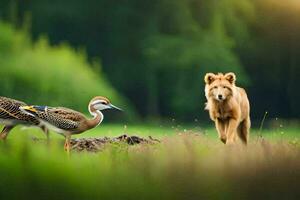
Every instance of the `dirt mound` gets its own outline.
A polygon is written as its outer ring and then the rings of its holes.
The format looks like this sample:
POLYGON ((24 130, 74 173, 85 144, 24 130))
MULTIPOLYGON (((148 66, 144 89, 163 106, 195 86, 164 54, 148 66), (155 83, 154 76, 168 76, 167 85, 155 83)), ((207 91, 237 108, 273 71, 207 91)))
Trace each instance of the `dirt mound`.
POLYGON ((78 152, 85 151, 96 152, 100 151, 108 144, 119 144, 117 143, 124 144, 132 145, 141 144, 153 144, 161 142, 157 139, 155 139, 150 136, 148 138, 144 138, 136 136, 129 136, 125 134, 120 136, 112 138, 107 137, 99 138, 84 138, 72 139, 71 142, 71 149, 75 151, 80 151, 78 152))

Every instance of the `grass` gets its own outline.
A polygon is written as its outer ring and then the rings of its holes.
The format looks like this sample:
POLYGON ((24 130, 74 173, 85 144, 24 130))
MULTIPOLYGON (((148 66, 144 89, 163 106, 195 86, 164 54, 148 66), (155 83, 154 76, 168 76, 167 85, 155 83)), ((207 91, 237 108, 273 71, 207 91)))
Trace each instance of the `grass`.
POLYGON ((14 130, 6 143, 0 143, 0 199, 139 199, 253 199, 257 198, 278 199, 299 199, 300 195, 298 188, 300 181, 300 146, 298 142, 299 128, 283 128, 271 130, 263 130, 264 140, 257 138, 254 129, 248 148, 236 147, 226 147, 217 140, 216 133, 213 128, 159 126, 149 125, 126 126, 122 125, 105 125, 76 137, 86 137, 115 136, 124 133, 143 136, 151 135, 161 139, 162 143, 155 145, 140 145, 132 146, 112 144, 99 153, 72 153, 69 158, 63 150, 61 142, 61 135, 51 134, 53 142, 49 145, 34 142, 28 138, 33 137, 44 137, 38 129, 14 130))
MULTIPOLYGON (((131 125, 121 124, 103 124, 97 128, 88 131, 82 134, 74 135, 73 138, 99 137, 110 136, 118 136, 122 134, 136 135, 143 136, 149 136, 149 135, 158 137, 171 136, 175 134, 182 133, 194 133, 203 134, 208 137, 213 139, 217 139, 217 133, 214 127, 205 127, 186 125, 182 125, 166 124, 162 125, 146 124, 131 125)), ((279 140, 291 140, 298 139, 300 135, 300 129, 296 127, 277 127, 279 128, 267 129, 263 129, 260 134, 266 139, 278 141, 279 140)), ((21 135, 26 135, 24 136, 43 138, 43 134, 41 132, 38 128, 30 128, 18 127, 14 129, 9 137, 12 139, 17 138, 21 135)), ((254 139, 259 135, 260 130, 255 129, 251 131, 250 137, 254 139)), ((64 138, 57 134, 52 132, 50 137, 57 138, 64 138)))

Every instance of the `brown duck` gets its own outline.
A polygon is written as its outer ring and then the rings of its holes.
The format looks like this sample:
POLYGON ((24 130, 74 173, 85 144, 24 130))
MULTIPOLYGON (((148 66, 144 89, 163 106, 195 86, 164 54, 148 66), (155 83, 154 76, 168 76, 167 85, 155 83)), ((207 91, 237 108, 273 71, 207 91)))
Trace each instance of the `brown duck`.
POLYGON ((95 127, 101 123, 104 117, 101 111, 107 109, 111 109, 122 110, 111 104, 109 100, 105 97, 97 96, 92 99, 88 106, 89 113, 95 117, 91 119, 87 118, 81 113, 71 109, 63 107, 58 107, 38 106, 32 105, 34 106, 21 106, 20 109, 25 113, 37 118, 40 122, 48 128, 56 132, 65 136, 65 150, 70 151, 70 143, 71 135, 75 134, 79 134, 95 127))
POLYGON ((27 104, 23 102, 13 99, 5 97, 0 97, 0 123, 5 125, 5 126, 0 134, 0 139, 5 140, 12 129, 19 124, 27 126, 38 126, 43 130, 46 135, 48 140, 48 131, 44 126, 40 124, 39 120, 35 119, 37 118, 33 116, 22 112, 19 108, 21 106, 26 106, 27 104))

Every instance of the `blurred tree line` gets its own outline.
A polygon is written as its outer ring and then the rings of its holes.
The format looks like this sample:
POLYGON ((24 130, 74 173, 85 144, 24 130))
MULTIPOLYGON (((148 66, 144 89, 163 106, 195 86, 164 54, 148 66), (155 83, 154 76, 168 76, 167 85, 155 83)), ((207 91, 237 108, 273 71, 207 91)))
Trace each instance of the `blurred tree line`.
POLYGON ((300 95, 298 91, 297 80, 300 74, 298 50, 300 46, 299 40, 300 34, 300 5, 297 1, 291 0, 280 2, 273 0, 156 0, 149 1, 133 0, 116 1, 108 0, 67 0, 63 1, 55 0, 1 0, 0 17, 20 27, 26 18, 31 23, 30 30, 35 41, 42 34, 46 34, 49 38, 51 44, 56 44, 66 41, 76 48, 86 48, 91 62, 95 59, 101 60, 104 72, 109 80, 119 93, 129 98, 142 116, 147 118, 164 117, 170 116, 173 118, 186 120, 207 117, 207 113, 203 111, 205 99, 203 77, 206 72, 222 72, 233 71, 238 75, 238 84, 247 88, 252 105, 252 118, 261 118, 265 111, 269 111, 272 117, 300 118, 300 109, 298 105, 300 95))
MULTIPOLYGON (((25 27, 19 30, 17 30, 7 23, 0 22, 0 71, 1 75, 0 84, 1 86, 0 95, 9 97, 24 101, 30 104, 56 106, 66 106, 87 113, 88 111, 87 106, 91 98, 100 94, 108 97, 117 105, 128 108, 125 114, 128 120, 135 118, 135 114, 124 98, 122 98, 108 82, 101 71, 100 65, 96 62, 92 63, 88 63, 86 54, 82 51, 76 51, 66 44, 51 46, 45 37, 40 37, 36 42, 32 42, 25 27)), ((122 116, 115 115, 114 118, 122 116)))

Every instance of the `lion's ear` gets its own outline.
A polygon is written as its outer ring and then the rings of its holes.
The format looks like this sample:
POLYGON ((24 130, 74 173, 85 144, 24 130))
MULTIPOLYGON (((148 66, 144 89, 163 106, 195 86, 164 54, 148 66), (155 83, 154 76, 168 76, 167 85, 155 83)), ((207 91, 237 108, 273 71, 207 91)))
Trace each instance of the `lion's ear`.
POLYGON ((226 73, 225 76, 226 80, 228 80, 231 84, 235 84, 236 79, 236 75, 232 72, 228 72, 230 73, 226 73))
POLYGON ((207 85, 208 83, 208 85, 212 83, 215 79, 215 74, 211 73, 207 73, 205 76, 204 80, 207 85))

